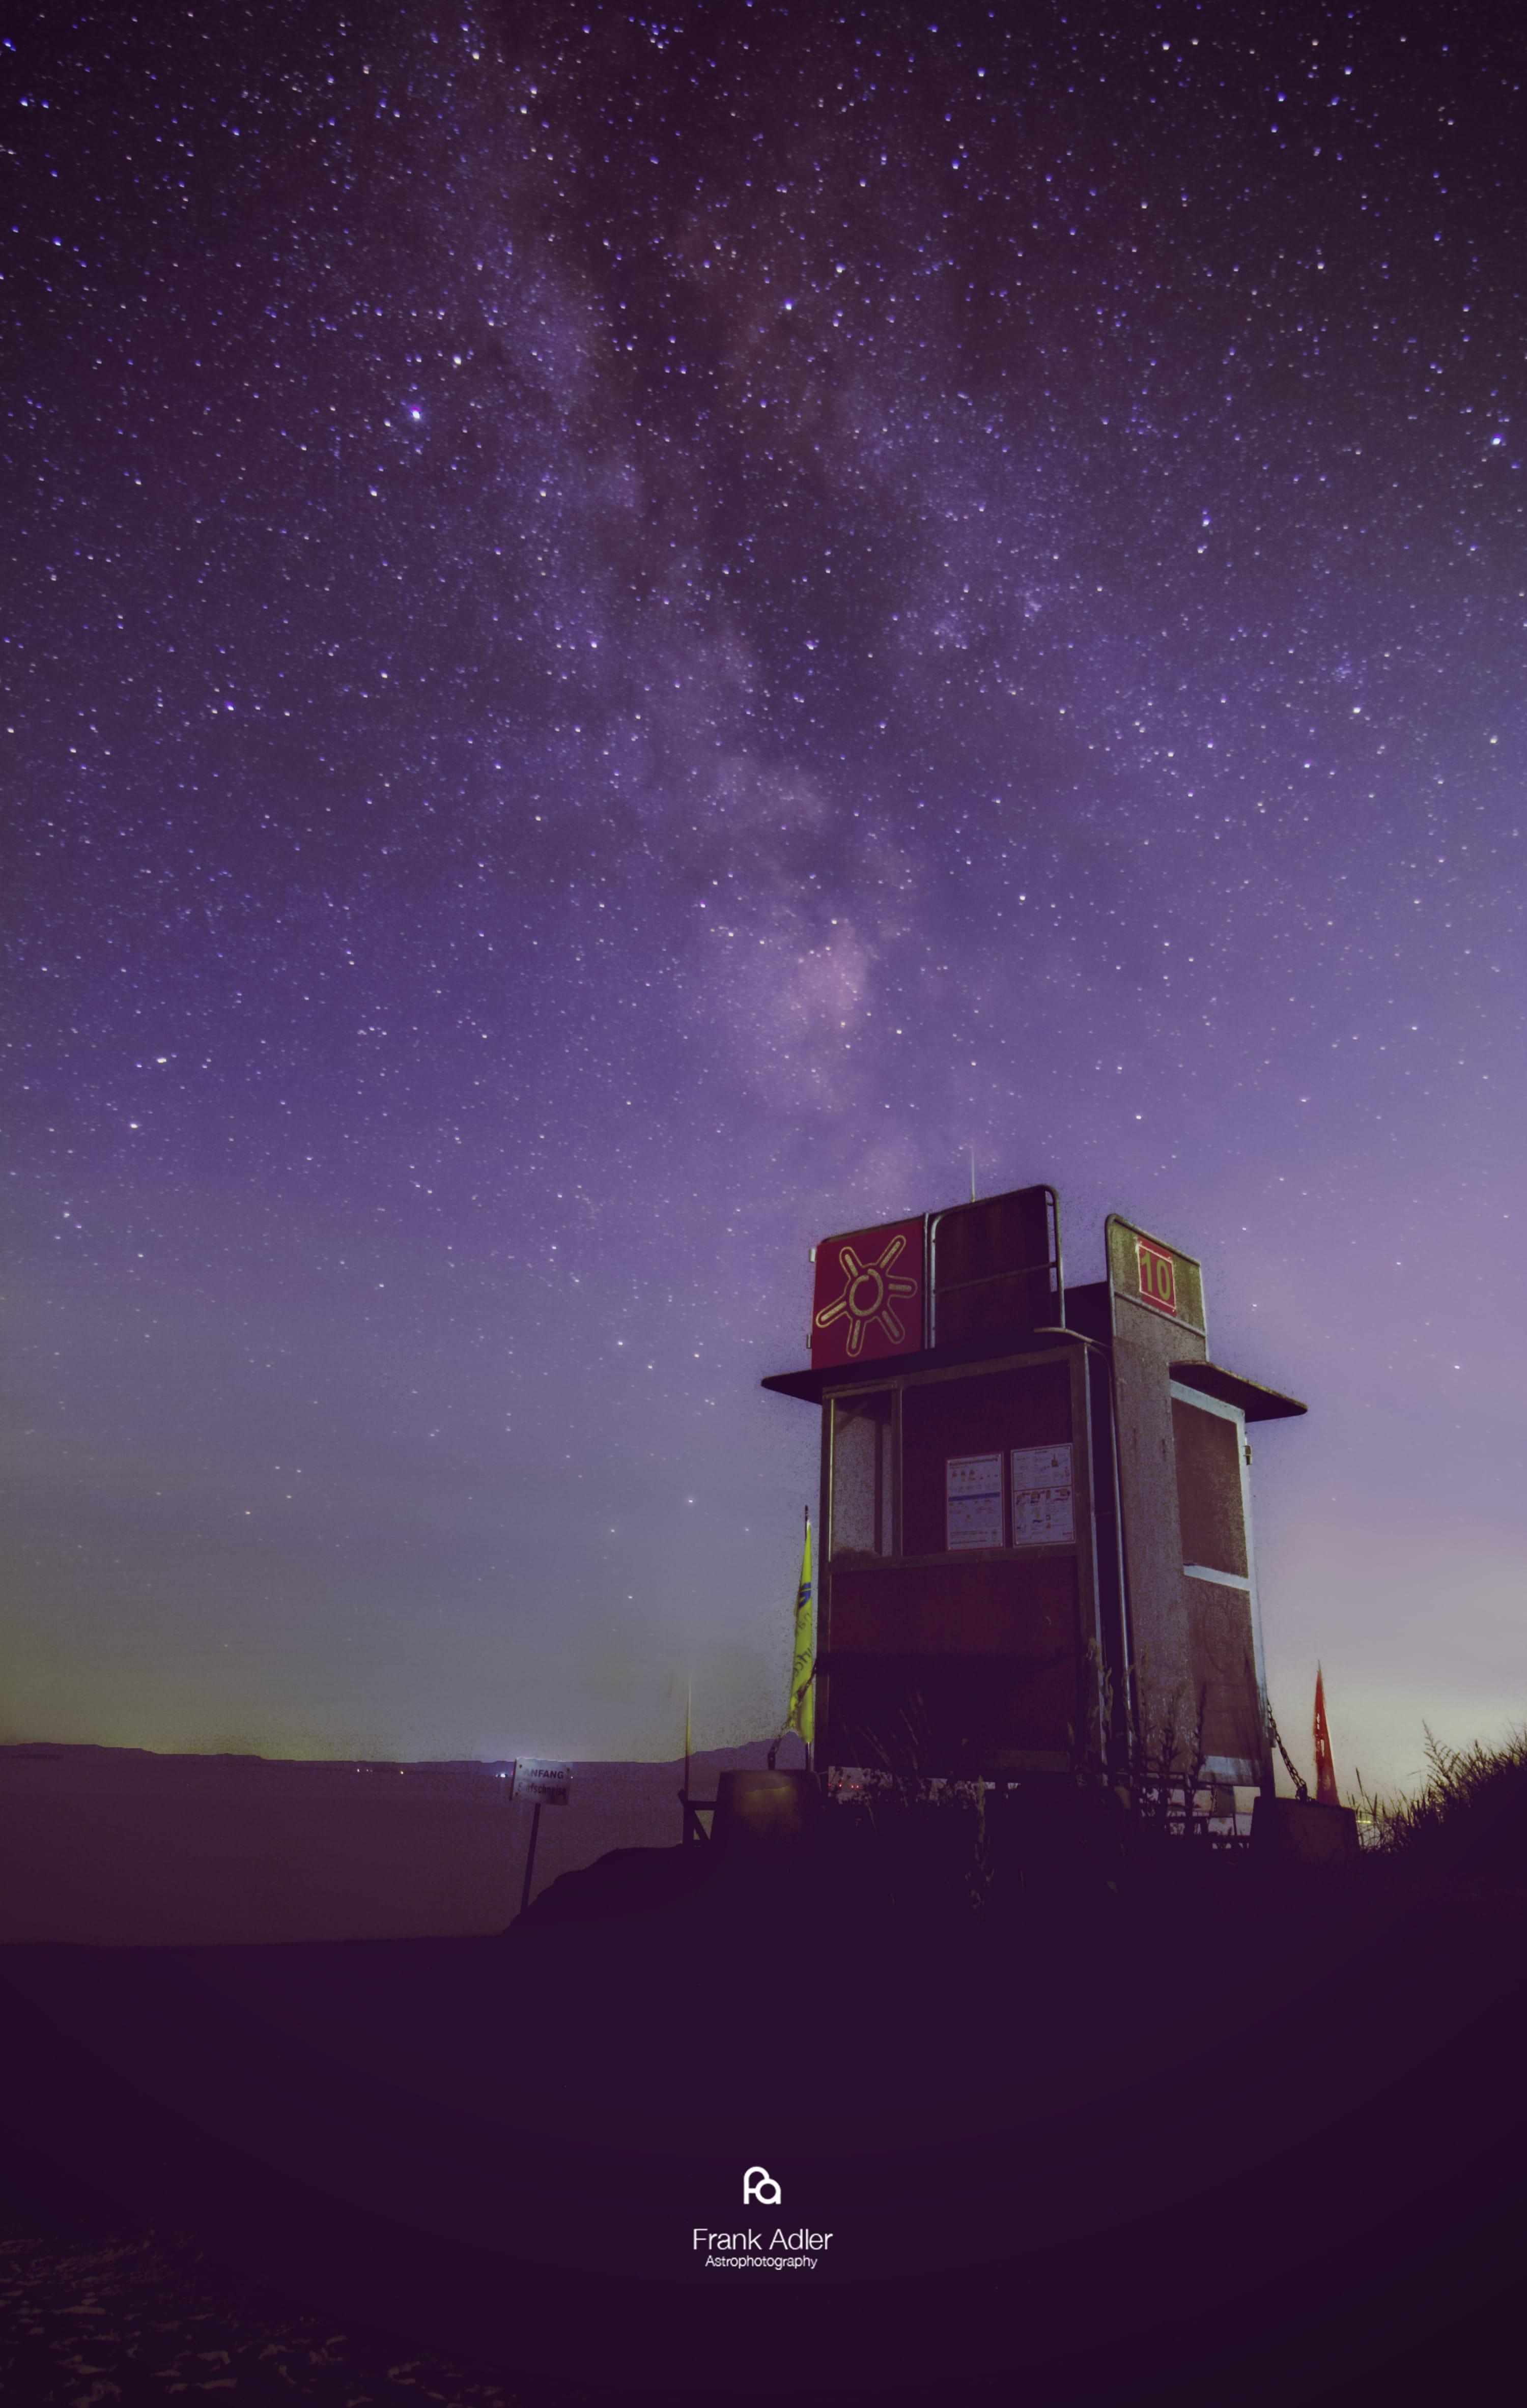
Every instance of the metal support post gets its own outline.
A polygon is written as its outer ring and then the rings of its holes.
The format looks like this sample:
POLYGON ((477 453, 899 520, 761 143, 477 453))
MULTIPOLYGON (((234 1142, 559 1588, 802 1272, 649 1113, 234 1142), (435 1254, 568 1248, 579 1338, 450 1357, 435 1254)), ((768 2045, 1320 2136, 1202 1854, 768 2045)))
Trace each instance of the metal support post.
POLYGON ((525 1871, 520 1912, 524 1914, 529 1902, 540 1818, 541 1808, 539 1801, 534 1805, 525 1871))

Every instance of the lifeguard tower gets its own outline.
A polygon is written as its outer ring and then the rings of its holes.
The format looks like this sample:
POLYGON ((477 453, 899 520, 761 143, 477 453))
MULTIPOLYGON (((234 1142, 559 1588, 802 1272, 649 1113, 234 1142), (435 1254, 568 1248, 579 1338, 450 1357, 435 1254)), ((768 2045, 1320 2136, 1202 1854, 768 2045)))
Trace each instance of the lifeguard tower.
POLYGON ((1061 1773, 1081 1760, 1116 1774, 1131 1760, 1131 1736, 1158 1750, 1175 1732, 1207 1781, 1273 1789, 1250 1508, 1248 1425, 1305 1412, 1304 1405, 1211 1362, 1200 1263, 1115 1215, 1106 1224, 1106 1277, 1066 1290, 1055 1190, 1036 1186, 828 1239, 815 1247, 810 1368, 762 1383, 822 1408, 815 1727, 817 1765, 872 1767, 936 1775, 1061 1773))

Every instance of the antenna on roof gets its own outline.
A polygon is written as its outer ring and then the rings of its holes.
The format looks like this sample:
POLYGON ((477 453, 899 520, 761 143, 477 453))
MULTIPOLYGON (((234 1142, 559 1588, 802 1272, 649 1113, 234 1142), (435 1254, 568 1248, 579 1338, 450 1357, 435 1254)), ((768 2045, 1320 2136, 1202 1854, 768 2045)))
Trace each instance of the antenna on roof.
POLYGON ((975 1150, 972 1143, 970 1149, 971 1168, 970 1201, 973 1204, 976 1199, 975 1168, 975 1150))

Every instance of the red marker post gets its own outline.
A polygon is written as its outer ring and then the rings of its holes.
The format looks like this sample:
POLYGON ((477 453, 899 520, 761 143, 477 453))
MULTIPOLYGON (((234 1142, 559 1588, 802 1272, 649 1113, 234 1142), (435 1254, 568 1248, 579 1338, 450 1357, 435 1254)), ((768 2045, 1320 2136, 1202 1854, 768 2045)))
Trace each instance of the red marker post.
POLYGON ((1340 1802, 1325 1705, 1322 1670, 1318 1666, 1313 1728, 1315 1763, 1317 1779, 1316 1794, 1317 1803, 1323 1806, 1338 1806, 1340 1802))

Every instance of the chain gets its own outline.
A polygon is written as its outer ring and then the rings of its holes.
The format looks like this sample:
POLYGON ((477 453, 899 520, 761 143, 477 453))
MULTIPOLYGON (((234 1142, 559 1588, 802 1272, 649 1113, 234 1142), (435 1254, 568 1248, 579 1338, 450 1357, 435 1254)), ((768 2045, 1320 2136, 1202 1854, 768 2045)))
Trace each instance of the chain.
POLYGON ((1293 1763, 1282 1740, 1269 1703, 1267 1707, 1267 1720, 1270 1734, 1282 1758, 1294 1785, 1299 1802, 1308 1802, 1308 1793, 1306 1784, 1293 1763))

